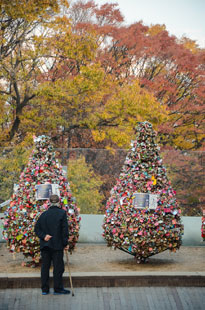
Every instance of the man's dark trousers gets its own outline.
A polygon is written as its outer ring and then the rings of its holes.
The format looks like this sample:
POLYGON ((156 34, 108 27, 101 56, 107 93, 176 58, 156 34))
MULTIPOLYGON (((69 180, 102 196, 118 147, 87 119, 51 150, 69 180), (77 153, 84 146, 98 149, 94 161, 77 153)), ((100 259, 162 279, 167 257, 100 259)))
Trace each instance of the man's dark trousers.
POLYGON ((54 287, 54 291, 57 292, 63 289, 63 281, 62 277, 64 270, 63 250, 54 250, 48 247, 44 247, 41 251, 42 260, 41 271, 41 277, 42 287, 41 287, 43 292, 48 292, 49 290, 49 270, 51 265, 51 261, 53 261, 53 273, 54 287))
POLYGON ((68 229, 68 223, 67 218, 66 211, 61 209, 56 205, 50 207, 47 211, 43 212, 38 219, 35 226, 35 231, 36 235, 40 238, 40 248, 42 256, 42 267, 41 271, 42 283, 42 292, 48 292, 49 288, 49 268, 51 264, 51 261, 53 261, 54 273, 54 292, 60 292, 63 288, 62 277, 64 270, 64 266, 63 255, 64 249, 68 244, 68 236, 69 238, 68 229), (50 236, 49 240, 45 240, 46 235, 50 236))

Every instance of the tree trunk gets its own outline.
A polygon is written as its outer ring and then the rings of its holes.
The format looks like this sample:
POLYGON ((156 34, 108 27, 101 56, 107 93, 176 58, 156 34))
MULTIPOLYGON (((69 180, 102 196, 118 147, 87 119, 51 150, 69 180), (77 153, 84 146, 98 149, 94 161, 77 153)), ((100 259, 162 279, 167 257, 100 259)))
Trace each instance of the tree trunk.
POLYGON ((18 130, 20 123, 20 117, 17 115, 15 119, 11 129, 9 133, 9 140, 10 142, 13 138, 15 134, 18 130))

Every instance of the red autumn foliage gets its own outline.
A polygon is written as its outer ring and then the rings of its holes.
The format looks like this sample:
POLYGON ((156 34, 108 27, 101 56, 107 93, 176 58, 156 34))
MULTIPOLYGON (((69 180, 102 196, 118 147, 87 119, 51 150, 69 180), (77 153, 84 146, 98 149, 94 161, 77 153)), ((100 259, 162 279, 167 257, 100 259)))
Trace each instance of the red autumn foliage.
POLYGON ((179 41, 175 36, 171 36, 166 30, 164 26, 157 25, 148 27, 139 22, 126 26, 122 24, 123 20, 122 16, 116 4, 105 4, 99 7, 94 1, 83 2, 78 0, 70 9, 70 15, 72 19, 74 28, 76 32, 91 29, 97 33, 97 38, 98 50, 97 57, 108 74, 110 74, 119 80, 139 79, 141 86, 146 88, 153 93, 159 101, 166 104, 171 117, 167 123, 161 127, 161 142, 164 144, 175 145, 179 148, 184 149, 201 149, 204 143, 203 128, 204 123, 202 115, 204 112, 203 104, 204 104, 205 85, 204 81, 205 71, 205 51, 197 47, 193 50, 186 47, 186 39, 179 41))

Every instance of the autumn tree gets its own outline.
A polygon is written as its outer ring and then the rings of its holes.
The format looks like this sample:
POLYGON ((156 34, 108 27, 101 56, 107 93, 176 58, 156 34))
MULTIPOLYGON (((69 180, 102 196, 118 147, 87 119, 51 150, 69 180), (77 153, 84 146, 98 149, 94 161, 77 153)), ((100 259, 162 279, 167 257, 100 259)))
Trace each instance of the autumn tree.
POLYGON ((11 141, 19 130, 23 109, 35 98, 38 85, 38 77, 47 63, 47 54, 45 48, 45 44, 44 37, 49 35, 50 22, 53 21, 54 15, 60 13, 60 5, 67 5, 63 1, 51 0, 44 2, 37 0, 34 1, 18 0, 10 2, 2 0, 0 2, 0 36, 1 40, 0 53, 0 104, 1 116, 0 123, 2 131, 0 141, 4 142, 11 141))
MULTIPOLYGON (((35 1, 34 6, 26 9, 23 2, 18 16, 8 10, 6 14, 14 20, 19 19, 27 26, 26 31, 22 34, 21 39, 14 42, 13 47, 1 60, 1 90, 0 105, 1 109, 2 145, 6 142, 18 143, 21 148, 32 143, 30 137, 34 134, 50 133, 53 137, 63 134, 69 135, 75 129, 89 130, 96 141, 100 142, 106 139, 107 144, 117 143, 119 145, 125 145, 133 132, 133 127, 136 120, 141 120, 145 118, 151 121, 157 126, 166 116, 166 110, 145 90, 141 90, 136 80, 131 83, 122 83, 106 73, 96 55, 98 44, 95 29, 76 31, 65 14, 57 15, 45 9, 45 14, 39 15, 32 14, 32 7, 35 12, 35 1)), ((104 8, 111 10, 110 17, 100 23, 116 25, 121 20, 117 18, 118 22, 112 17, 113 5, 104 8)), ((7 169, 8 162, 3 161, 2 170, 7 169)), ((9 161, 12 166, 12 160, 19 161, 16 157, 9 161)), ((14 150, 14 155, 19 153, 14 150)), ((22 29, 18 28, 19 34, 22 29)), ((99 21, 101 15, 99 11, 99 21)))
MULTIPOLYGON (((141 88, 146 89, 153 94, 158 101, 166 106, 169 116, 163 124, 158 127, 160 131, 159 135, 161 144, 165 146, 169 145, 174 148, 193 150, 203 150, 204 140, 203 125, 204 127, 204 111, 203 107, 204 99, 204 50, 200 49, 195 42, 187 38, 178 39, 167 32, 165 25, 156 25, 146 26, 141 22, 137 22, 131 25, 124 25, 122 16, 116 4, 107 3, 101 6, 97 5, 94 1, 74 1, 70 8, 69 12, 72 22, 73 29, 76 33, 91 30, 96 32, 97 58, 101 65, 104 69, 106 74, 117 80, 122 87, 127 83, 131 83, 137 79, 141 88)), ((106 136, 102 129, 94 131, 94 136, 97 141, 96 145, 91 139, 85 143, 96 147, 99 140, 105 138, 103 145, 106 146, 106 136)), ((81 130, 82 140, 78 131, 72 133, 73 145, 77 146, 75 140, 77 136, 79 145, 84 145, 83 138, 87 135, 81 130)), ((183 183, 186 184, 187 177, 182 173, 179 178, 175 173, 175 184, 183 183)), ((186 170, 189 174, 192 169, 192 159, 187 155, 186 170)), ((116 133, 116 137, 120 136, 118 143, 122 146, 122 139, 125 143, 125 130, 123 130, 122 136, 116 133)), ((184 201, 184 197, 189 195, 185 189, 184 195, 179 189, 180 202, 184 201)), ((174 163, 177 159, 173 157, 173 163, 180 171, 184 170, 179 167, 179 161, 174 163)), ((183 208, 186 214, 193 214, 192 209, 183 208)), ((198 215, 200 211, 195 199, 195 211, 198 215)), ((198 188, 198 182, 194 182, 193 187, 198 188)), ((111 127, 111 131, 117 133, 116 128, 111 127)), ((186 204, 189 201, 185 198, 186 204)), ((189 207, 193 204, 188 203, 189 207)), ((170 154, 173 154, 170 148, 170 154)))
MULTIPOLYGON (((62 10, 66 5, 66 1, 60 3, 53 0, 39 5, 39 1, 35 0, 29 7, 24 0, 19 6, 18 0, 9 5, 6 1, 1 1, 2 27, 1 86, 0 106, 1 112, 1 124, 3 136, 11 141, 16 133, 21 134, 30 127, 35 131, 42 119, 45 111, 44 100, 57 100, 48 92, 52 91, 52 82, 56 82, 57 97, 61 99, 55 107, 55 126, 62 126, 69 137, 71 129, 91 127, 93 112, 93 108, 90 108, 91 119, 85 124, 80 120, 80 125, 76 119, 70 126, 63 126, 69 121, 70 109, 65 106, 65 99, 72 103, 72 111, 79 109, 79 100, 86 98, 86 106, 90 105, 90 92, 76 85, 73 87, 79 87, 79 94, 72 90, 72 78, 76 78, 78 85, 82 77, 83 83, 85 74, 90 79, 99 78, 99 71, 108 87, 113 88, 113 83, 117 82, 118 86, 135 85, 138 79, 141 88, 145 88, 154 95, 161 105, 166 105, 170 116, 166 123, 161 126, 161 135, 162 143, 188 149, 197 149, 202 147, 204 137, 202 132, 203 120, 202 110, 204 86, 203 80, 204 72, 204 51, 198 48, 195 43, 185 38, 181 42, 167 32, 165 26, 155 25, 148 27, 139 22, 127 26, 123 25, 123 18, 116 4, 110 3, 99 6, 93 1, 74 1, 66 13, 62 10), (25 119, 23 127, 19 130, 21 119, 25 119), (11 29, 16 29, 13 36, 11 29), (61 14, 53 15, 58 13, 61 8, 61 14), (24 118, 23 110, 27 114, 24 118), (60 107, 62 100, 64 106, 60 107), (5 23, 7 16, 9 21, 5 23), (61 90, 61 84, 63 80, 63 85, 61 90), (64 93, 66 87, 66 97, 64 93)), ((117 129, 116 125, 110 126, 110 120, 101 122, 95 122, 94 128, 110 127, 117 129)), ((101 112, 105 105, 107 98, 113 95, 101 94, 101 112)))
MULTIPOLYGON (((136 120, 141 120, 145 118, 153 122, 156 127, 161 122, 166 119, 166 109, 156 101, 154 97, 145 90, 141 90, 137 82, 130 84, 124 84, 122 87, 118 81, 114 81, 107 76, 98 64, 92 64, 85 67, 81 68, 81 72, 75 77, 69 78, 64 80, 60 79, 54 82, 45 83, 42 88, 39 99, 42 103, 38 105, 43 113, 39 116, 44 129, 51 130, 55 118, 64 128, 64 133, 68 133, 74 129, 91 129, 95 141, 102 141, 107 138, 107 145, 111 140, 121 146, 126 145, 130 136, 133 135, 133 130, 136 120)), ((34 104, 31 114, 39 107, 34 104)))
MULTIPOLYGON (((56 135, 59 128, 64 128, 63 133, 68 133, 75 128, 84 128, 92 129, 97 140, 107 137, 122 145, 133 130, 133 119, 143 117, 148 113, 146 119, 156 124, 160 123, 164 108, 157 104, 152 104, 155 100, 150 96, 150 106, 142 102, 149 94, 140 90, 137 81, 132 82, 117 80, 113 76, 109 76, 103 66, 101 61, 96 59, 100 36, 96 35, 96 29, 89 28, 78 31, 74 29, 74 24, 70 24, 66 15, 54 16, 46 12, 39 21, 36 15, 29 15, 22 4, 20 12, 26 16, 32 22, 36 22, 35 27, 30 27, 18 45, 13 48, 9 56, 2 61, 1 68, 2 73, 1 86, 2 134, 5 140, 11 141, 17 133, 21 140, 25 139, 25 135, 31 132, 41 133, 51 131, 56 135), (133 101, 130 107, 131 97, 133 101)), ((122 17, 113 4, 103 6, 99 9, 95 9, 96 17, 100 25, 112 29, 120 24, 122 17)))
POLYGON ((204 52, 193 42, 184 37, 181 41, 169 35, 164 25, 145 26, 142 21, 126 26, 117 4, 109 3, 99 6, 93 1, 72 1, 69 8, 67 1, 16 1, 9 4, 5 1, 1 1, 1 34, 2 42, 0 68, 0 121, 1 129, 0 140, 2 146, 20 144, 24 146, 32 144, 31 137, 33 133, 38 135, 48 133, 59 144, 63 135, 63 147, 80 147, 85 145, 96 148, 101 145, 105 148, 127 147, 128 142, 133 135, 136 121, 150 121, 160 133, 161 144, 184 149, 202 149, 204 136, 202 132, 204 119, 202 110, 204 94, 204 52), (78 136, 78 143, 73 142, 78 136))
POLYGON ((54 13, 59 11, 59 1, 55 0, 51 0, 43 2, 39 0, 24 0, 20 1, 18 0, 14 0, 10 2, 6 0, 0 0, 0 30, 1 44, 0 53, 1 61, 10 55, 16 48, 18 46, 29 39, 29 36, 44 19, 52 16, 54 13))
POLYGON ((175 36, 170 36, 164 25, 156 25, 146 26, 141 22, 137 22, 130 25, 125 25, 121 23, 123 19, 116 4, 105 4, 100 7, 92 1, 76 1, 70 9, 70 15, 74 19, 73 23, 76 31, 82 31, 82 29, 93 29, 97 32, 98 57, 107 73, 113 76, 118 80, 128 80, 139 79, 141 87, 147 89, 152 92, 159 102, 165 104, 168 108, 170 117, 168 122, 161 127, 161 135, 162 143, 187 149, 200 149, 204 141, 203 129, 204 121, 204 112, 203 108, 204 98, 204 50, 202 50, 191 40, 184 38, 180 41, 175 36))
MULTIPOLYGON (((41 74, 40 79, 41 83, 38 89, 38 97, 24 111, 24 122, 22 122, 22 128, 28 132, 31 128, 37 132, 43 129, 45 132, 52 131, 54 135, 58 135, 54 128, 61 126, 62 134, 69 137, 72 131, 78 129, 92 130, 93 137, 98 141, 105 139, 116 142, 119 145, 125 145, 128 141, 131 133, 133 135, 133 125, 136 120, 140 120, 145 117, 157 126, 165 118, 166 112, 164 106, 159 104, 152 95, 141 89, 136 81, 122 83, 122 80, 118 80, 107 74, 101 63, 97 58, 98 36, 95 29, 89 28, 76 31, 72 22, 69 29, 66 17, 58 23, 51 28, 55 30, 55 40, 54 36, 46 37, 46 46, 52 56, 52 66, 45 72, 41 74)), ((116 25, 121 19, 114 9, 114 5, 106 7, 105 13, 110 10, 109 17, 100 24, 109 24, 116 25)))

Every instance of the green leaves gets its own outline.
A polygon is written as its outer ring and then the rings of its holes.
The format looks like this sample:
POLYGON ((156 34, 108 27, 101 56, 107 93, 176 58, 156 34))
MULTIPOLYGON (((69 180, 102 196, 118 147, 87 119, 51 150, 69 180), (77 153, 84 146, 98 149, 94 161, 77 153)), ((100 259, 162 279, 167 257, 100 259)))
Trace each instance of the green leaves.
POLYGON ((25 149, 24 145, 18 145, 11 150, 9 149, 1 150, 0 159, 0 199, 3 201, 9 199, 13 191, 13 187, 15 183, 18 183, 20 174, 29 157, 29 150, 25 149))
POLYGON ((81 156, 77 159, 70 159, 68 163, 68 177, 73 195, 76 197, 77 203, 80 208, 81 214, 94 214, 99 213, 99 208, 100 210, 102 199, 105 197, 100 193, 100 188, 103 182, 100 177, 94 171, 91 165, 87 164, 84 157, 81 156))

